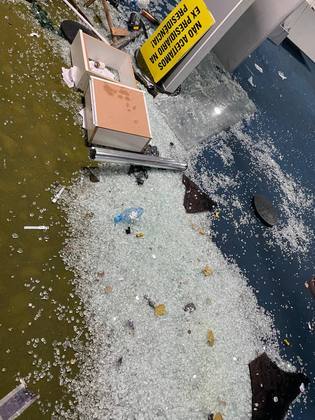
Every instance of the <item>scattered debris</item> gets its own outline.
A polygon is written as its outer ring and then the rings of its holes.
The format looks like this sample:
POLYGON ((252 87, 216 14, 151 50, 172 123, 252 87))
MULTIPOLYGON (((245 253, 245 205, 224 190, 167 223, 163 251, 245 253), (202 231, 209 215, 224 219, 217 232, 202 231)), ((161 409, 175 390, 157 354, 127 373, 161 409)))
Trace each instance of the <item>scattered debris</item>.
POLYGON ((209 346, 212 347, 213 347, 213 346, 215 342, 214 334, 212 330, 210 328, 207 333, 207 341, 209 346))
POLYGON ((54 196, 51 201, 54 203, 56 203, 58 201, 65 189, 65 187, 61 187, 59 190, 54 196))
POLYGON ((139 15, 135 12, 131 12, 131 13, 128 20, 128 29, 131 31, 139 31, 141 27, 141 23, 139 15))
POLYGON ((108 294, 112 293, 113 289, 114 288, 110 285, 109 285, 105 287, 104 290, 105 293, 108 294))
POLYGON ((167 313, 165 304, 159 304, 154 307, 154 312, 155 316, 159 317, 162 316, 166 315, 166 313, 167 313))
POLYGON ((156 305, 155 302, 154 302, 146 295, 144 295, 144 298, 147 302, 150 307, 154 309, 156 305))
POLYGON ((184 306, 184 311, 187 312, 191 313, 195 311, 196 309, 196 307, 194 303, 192 302, 189 303, 184 306))
POLYGON ((142 232, 137 232, 135 236, 138 238, 144 238, 144 233, 142 232))
POLYGON ((253 80, 253 76, 250 76, 248 79, 249 84, 253 87, 256 87, 256 85, 255 85, 253 80))
POLYGON ((207 265, 203 268, 202 273, 205 274, 203 275, 207 277, 212 275, 213 273, 213 269, 208 265, 207 265))
POLYGON ((60 30, 65 39, 71 44, 75 38, 79 30, 81 30, 85 33, 95 38, 96 37, 95 33, 78 22, 70 20, 66 20, 61 22, 60 26, 60 30))
POLYGON ((147 10, 145 9, 141 9, 140 14, 144 17, 151 23, 156 26, 158 26, 160 23, 160 21, 147 10))
POLYGON ((30 37, 33 37, 40 38, 40 35, 39 34, 35 32, 31 32, 30 35, 30 37))
POLYGON ((212 214, 214 215, 212 215, 214 220, 219 220, 220 218, 221 213, 219 212, 221 211, 217 210, 212 214))
POLYGON ((127 29, 118 27, 114 27, 111 15, 109 6, 106 0, 102 0, 103 7, 106 17, 109 29, 110 29, 111 35, 114 42, 115 37, 122 37, 127 36, 129 35, 129 31, 127 29))
POLYGON ((130 319, 127 321, 127 326, 129 327, 132 332, 136 331, 135 330, 135 328, 134 321, 130 319))
POLYGON ((144 211, 144 209, 140 207, 136 208, 129 208, 125 209, 122 213, 117 214, 114 218, 114 223, 116 224, 121 223, 125 223, 132 224, 139 220, 140 220, 141 217, 144 211))
POLYGON ((126 234, 131 234, 131 230, 130 226, 125 230, 126 234))
POLYGON ((96 168, 88 168, 89 176, 90 181, 94 183, 99 182, 100 182, 100 178, 95 174, 95 169, 98 169, 96 168))
POLYGON ((108 42, 94 27, 88 18, 78 7, 78 6, 71 2, 67 0, 62 0, 86 25, 90 28, 90 30, 94 32, 98 38, 106 44, 108 44, 108 42))
POLYGON ((265 352, 249 364, 252 390, 252 420, 266 420, 283 419, 285 416, 291 402, 299 395, 301 385, 308 385, 310 381, 303 373, 287 372, 282 370, 273 362, 269 358, 265 352))
POLYGON ((196 213, 208 211, 212 210, 217 204, 211 199, 202 191, 200 190, 198 186, 185 175, 183 175, 182 181, 185 186, 184 206, 187 213, 196 213))
POLYGON ((287 78, 282 71, 278 71, 278 73, 279 77, 283 80, 286 80, 287 78))
POLYGON ((223 420, 223 418, 222 414, 218 412, 219 413, 216 413, 209 418, 212 420, 223 420))
POLYGON ((261 73, 263 73, 263 69, 257 64, 256 63, 254 64, 256 69, 261 73))
POLYGON ((49 228, 49 226, 24 226, 24 230, 48 230, 49 228))
POLYGON ((284 340, 283 338, 283 342, 286 346, 290 346, 291 345, 288 339, 286 337, 284 340))
POLYGON ((199 228, 198 231, 199 234, 201 235, 205 235, 206 233, 204 229, 203 228, 199 228))
POLYGON ((69 88, 73 88, 75 85, 75 67, 68 68, 62 67, 62 76, 63 80, 65 83, 69 88))
POLYGON ((105 273, 104 271, 99 271, 101 272, 97 272, 97 276, 101 278, 104 277, 105 273))
POLYGON ((123 361, 123 357, 122 356, 118 358, 120 359, 117 360, 117 366, 120 367, 121 366, 123 361))
POLYGON ((20 380, 21 384, 19 385, 13 390, 0 400, 0 418, 4 420, 6 419, 11 420, 9 419, 14 419, 24 412, 28 407, 36 401, 39 397, 27 389, 24 381, 20 380))
POLYGON ((116 40, 111 43, 112 46, 118 49, 121 49, 128 45, 129 43, 133 41, 137 38, 142 34, 143 34, 143 30, 139 30, 134 32, 129 35, 124 37, 117 41, 116 40))
POLYGON ((89 60, 89 66, 91 71, 97 75, 98 75, 106 79, 107 79, 119 82, 120 81, 119 74, 116 70, 105 65, 105 63, 101 61, 89 60))

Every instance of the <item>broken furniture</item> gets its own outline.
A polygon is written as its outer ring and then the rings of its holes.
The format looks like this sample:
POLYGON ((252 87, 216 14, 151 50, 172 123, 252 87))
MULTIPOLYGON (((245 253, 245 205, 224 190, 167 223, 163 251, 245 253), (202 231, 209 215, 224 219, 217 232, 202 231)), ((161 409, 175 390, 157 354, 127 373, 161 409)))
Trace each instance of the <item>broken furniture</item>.
MULTIPOLYGON (((214 24, 205 34, 190 50, 176 66, 162 79, 161 83, 163 90, 173 93, 191 73, 220 40, 229 30, 254 1, 255 0, 204 0, 208 8, 212 14, 215 20, 214 24)), ((230 47, 234 47, 233 41, 230 47)))
POLYGON ((214 48, 214 52, 227 70, 232 71, 258 47, 301 3, 304 0, 287 0, 283 1, 267 0, 256 0, 240 18, 221 39, 214 48))
POLYGON ((85 95, 85 119, 88 136, 88 142, 92 144, 136 152, 142 152, 151 139, 151 133, 145 99, 143 91, 136 89, 114 82, 91 76, 89 81, 89 85, 85 95))
POLYGON ((178 162, 172 159, 155 156, 151 155, 135 153, 126 152, 115 150, 108 149, 104 148, 90 148, 90 158, 97 161, 128 164, 139 165, 156 168, 183 171, 187 170, 187 164, 185 163, 178 162))
POLYGON ((97 70, 91 66, 91 62, 100 63, 104 63, 106 67, 109 71, 114 71, 118 76, 118 82, 125 85, 134 88, 138 87, 134 75, 131 59, 129 55, 109 45, 86 34, 80 29, 71 46, 71 56, 72 64, 75 68, 76 74, 75 86, 84 92, 87 88, 88 84, 89 76, 96 76, 100 78, 107 78, 101 75, 97 70))

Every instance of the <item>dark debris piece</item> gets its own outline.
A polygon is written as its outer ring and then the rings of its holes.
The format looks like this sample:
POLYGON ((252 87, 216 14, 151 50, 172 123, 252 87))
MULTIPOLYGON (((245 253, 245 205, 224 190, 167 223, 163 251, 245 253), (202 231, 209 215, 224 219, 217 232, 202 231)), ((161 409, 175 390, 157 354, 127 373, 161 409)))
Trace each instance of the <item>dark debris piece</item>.
POLYGON ((127 321, 127 325, 130 329, 130 330, 134 332, 135 330, 135 328, 134 321, 130 319, 127 321))
POLYGON ((146 178, 147 180, 148 178, 148 169, 142 166, 138 165, 131 165, 128 171, 128 175, 134 175, 135 178, 138 185, 143 185, 146 178))
POLYGON ((313 276, 311 280, 309 280, 308 284, 308 288, 309 288, 311 295, 312 293, 313 298, 315 298, 315 276, 313 276))
POLYGON ((192 302, 189 303, 184 306, 184 311, 187 312, 191 313, 195 311, 196 309, 196 307, 194 303, 192 302))
POLYGON ((286 372, 282 370, 273 362, 269 358, 265 352, 249 364, 252 392, 252 420, 279 420, 284 419, 288 410, 289 406, 292 402, 300 393, 300 387, 302 383, 306 386, 310 381, 303 373, 286 372))
POLYGON ((121 366, 123 361, 123 357, 122 356, 118 358, 120 359, 117 360, 117 366, 120 367, 121 366))
MULTIPOLYGON (((138 185, 143 185, 145 180, 148 179, 148 174, 149 168, 139 165, 131 165, 128 171, 128 175, 134 175, 135 178, 138 185)), ((158 157, 159 156, 159 152, 157 146, 153 146, 149 145, 144 152, 144 154, 158 157)))
POLYGON ((154 302, 146 295, 144 295, 144 298, 147 302, 150 307, 154 309, 156 305, 155 302, 154 302))
POLYGON ((197 213, 202 212, 209 211, 213 210, 216 205, 216 203, 202 191, 200 190, 198 186, 185 175, 183 175, 182 181, 185 186, 184 206, 187 213, 197 213))
POLYGON ((9 419, 15 418, 18 416, 35 401, 38 399, 38 396, 33 393, 24 386, 26 385, 19 385, 18 387, 5 397, 1 399, 0 404, 0 418, 4 420, 9 419))
POLYGON ((131 234, 131 230, 130 226, 125 230, 126 234, 131 234))
POLYGON ((159 157, 160 154, 159 153, 157 146, 148 145, 144 152, 144 154, 159 157))
POLYGON ((263 222, 265 224, 270 227, 274 226, 277 223, 278 219, 278 215, 276 210, 273 206, 271 202, 265 197, 261 195, 255 195, 253 198, 253 203, 256 213, 258 216, 263 222))
POLYGON ((99 168, 97 167, 84 167, 82 168, 85 173, 88 174, 90 181, 94 183, 99 182, 100 182, 100 179, 98 175, 97 174, 99 170, 99 168))
POLYGON ((52 21, 49 17, 47 12, 42 8, 40 4, 33 0, 33 2, 29 1, 27 2, 31 3, 31 10, 34 17, 39 23, 41 27, 50 31, 53 32, 57 33, 57 30, 56 30, 52 21))
POLYGON ((71 45, 77 34, 80 29, 85 33, 95 38, 97 38, 94 32, 93 32, 78 22, 70 20, 65 20, 61 22, 60 27, 60 31, 63 37, 64 37, 71 45))

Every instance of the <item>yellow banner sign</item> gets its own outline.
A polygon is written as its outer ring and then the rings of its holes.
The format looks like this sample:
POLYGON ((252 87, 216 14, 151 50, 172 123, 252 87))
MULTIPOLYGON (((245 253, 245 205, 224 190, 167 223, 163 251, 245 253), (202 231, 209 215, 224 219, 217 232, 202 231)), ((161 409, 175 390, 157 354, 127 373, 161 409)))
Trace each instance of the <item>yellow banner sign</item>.
POLYGON ((161 23, 156 30, 142 46, 140 50, 143 59, 155 82, 161 80, 172 68, 193 46, 209 29, 215 22, 213 17, 203 0, 182 0, 161 23))

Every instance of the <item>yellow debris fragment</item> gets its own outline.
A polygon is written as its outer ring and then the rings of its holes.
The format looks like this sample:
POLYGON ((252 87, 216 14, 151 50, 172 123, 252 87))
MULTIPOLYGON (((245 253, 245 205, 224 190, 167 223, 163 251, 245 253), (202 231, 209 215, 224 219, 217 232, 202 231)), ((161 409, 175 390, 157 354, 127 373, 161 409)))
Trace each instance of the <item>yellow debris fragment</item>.
POLYGON ((213 420, 223 420, 223 418, 222 414, 218 412, 218 413, 215 414, 213 420))
POLYGON ((154 312, 156 316, 162 316, 166 315, 166 308, 165 304, 159 304, 154 307, 154 312))
POLYGON ((208 265, 206 265, 203 269, 202 271, 205 276, 207 277, 212 275, 213 273, 213 269, 208 265))
POLYGON ((142 232, 137 232, 136 235, 137 238, 143 238, 144 237, 144 233, 142 232))
POLYGON ((215 220, 219 220, 220 216, 220 212, 221 211, 217 210, 213 213, 213 217, 215 220))
POLYGON ((286 346, 290 346, 290 344, 289 340, 285 338, 283 341, 283 342, 286 346))
POLYGON ((201 235, 205 235, 205 230, 203 228, 199 228, 198 231, 199 234, 201 235))
POLYGON ((104 290, 105 293, 108 294, 112 293, 113 289, 114 288, 110 285, 109 285, 105 287, 104 290))
POLYGON ((210 347, 211 345, 211 348, 214 344, 215 340, 214 336, 213 331, 209 329, 207 333, 207 340, 210 347))

